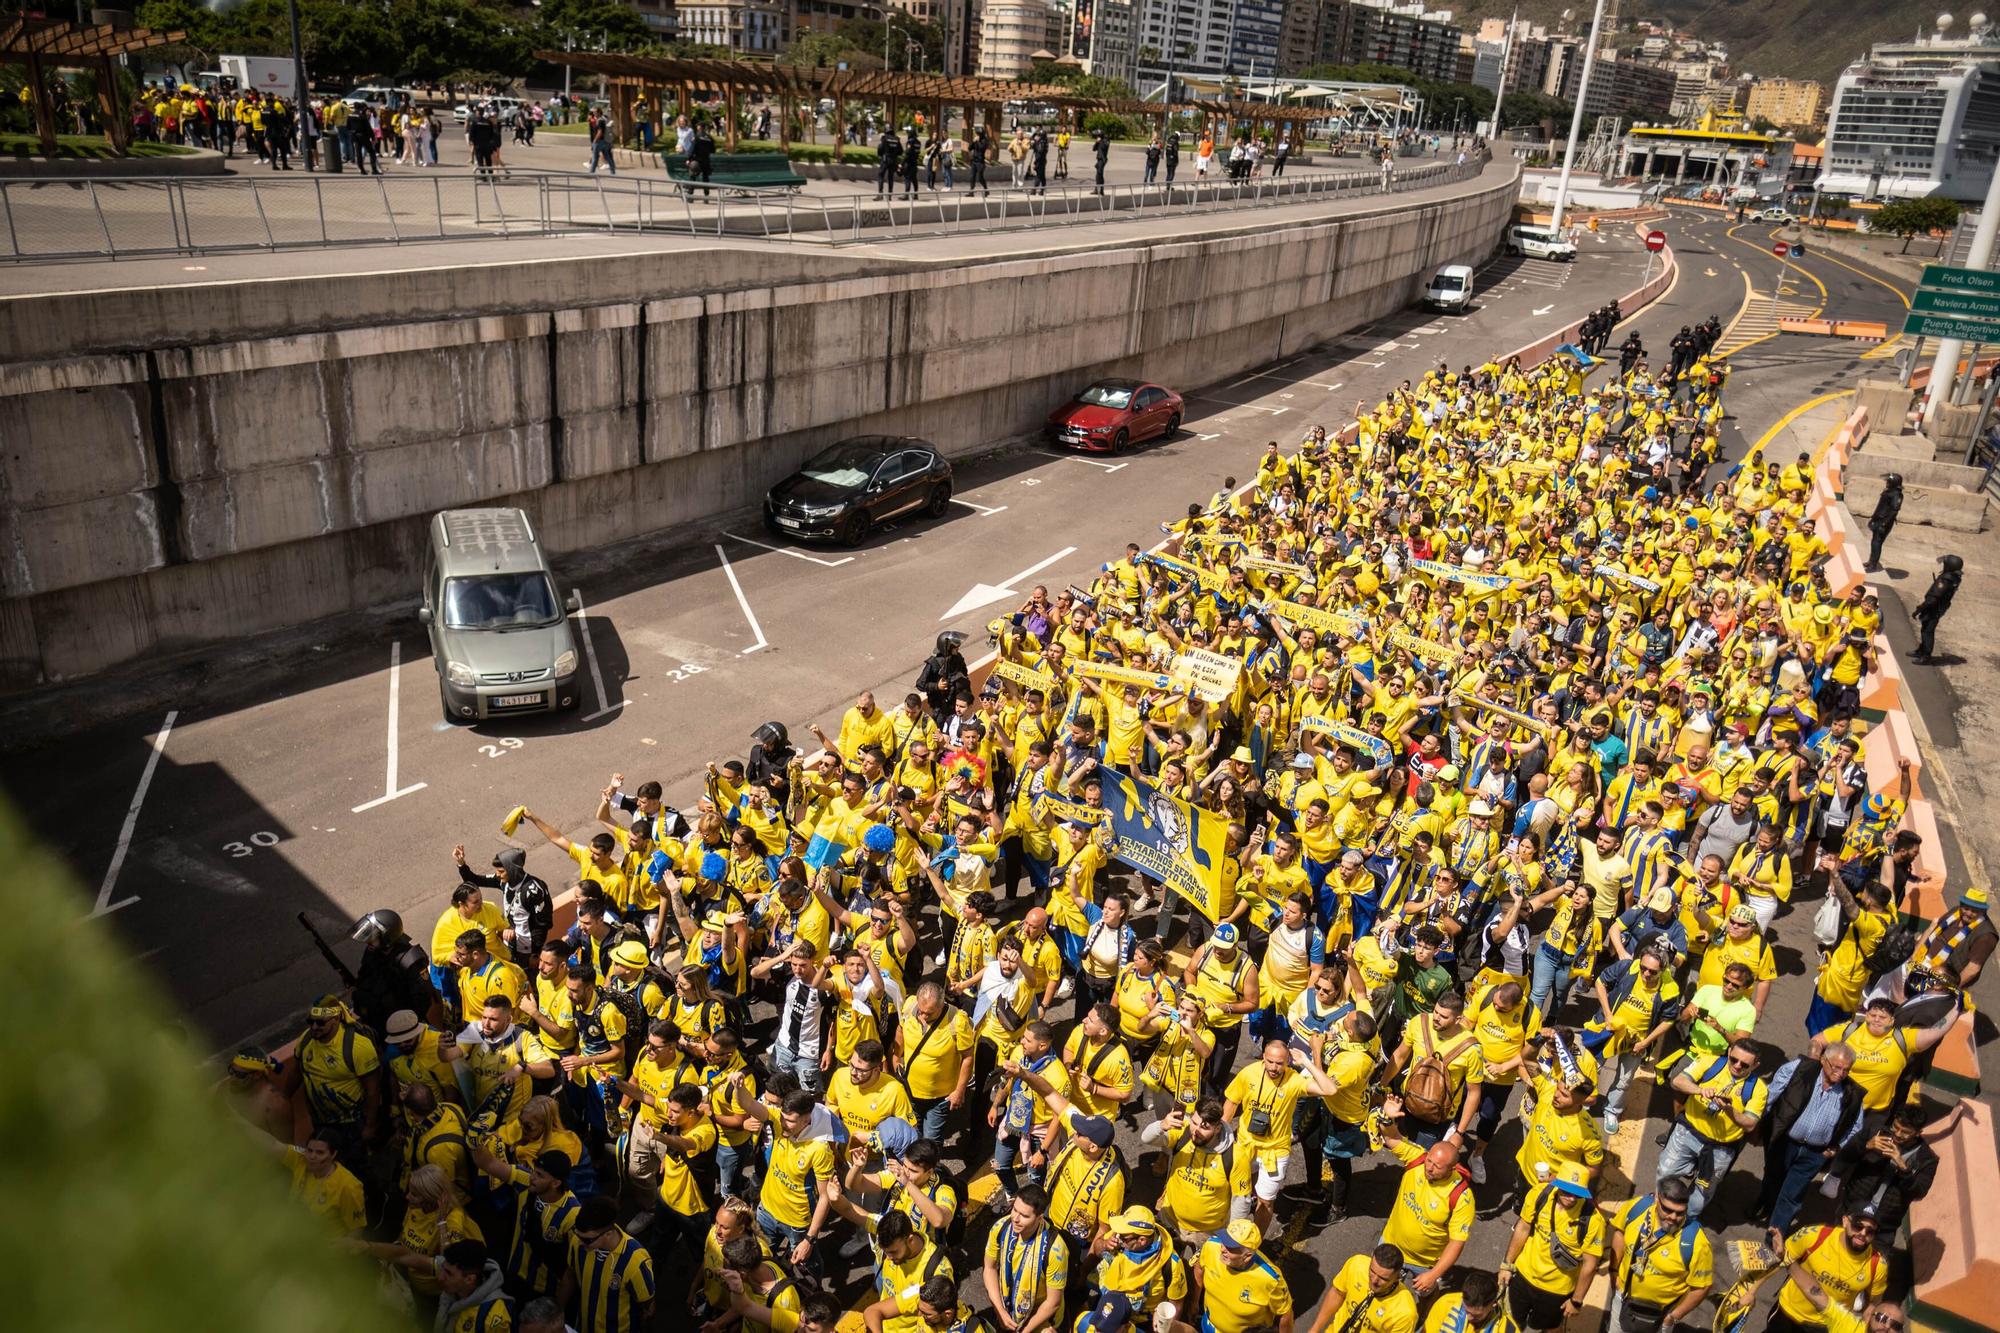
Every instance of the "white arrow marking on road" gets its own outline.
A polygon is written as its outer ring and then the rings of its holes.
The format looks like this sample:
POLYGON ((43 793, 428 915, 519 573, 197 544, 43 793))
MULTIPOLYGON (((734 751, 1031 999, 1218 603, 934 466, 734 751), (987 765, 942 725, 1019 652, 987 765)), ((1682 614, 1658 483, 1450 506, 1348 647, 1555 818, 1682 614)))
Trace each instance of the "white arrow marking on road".
POLYGON ((947 613, 940 617, 941 621, 950 620, 967 612, 1016 595, 1013 585, 1029 578, 1075 552, 1077 548, 1070 546, 1012 576, 1004 585, 975 584, 947 613))
POLYGON ((162 727, 152 740, 151 749, 114 848, 114 852, 98 894, 92 916, 102 916, 138 901, 138 895, 129 896, 115 903, 110 902, 110 897, 129 847, 143 802, 177 716, 177 709, 166 714, 162 727))
POLYGON ((1704 270, 1704 276, 1711 277, 1718 276, 1717 271, 1711 267, 1704 270))
POLYGON ((1553 310, 1553 305, 1549 305, 1543 307, 1537 308, 1531 312, 1534 316, 1538 316, 1546 314, 1553 310))

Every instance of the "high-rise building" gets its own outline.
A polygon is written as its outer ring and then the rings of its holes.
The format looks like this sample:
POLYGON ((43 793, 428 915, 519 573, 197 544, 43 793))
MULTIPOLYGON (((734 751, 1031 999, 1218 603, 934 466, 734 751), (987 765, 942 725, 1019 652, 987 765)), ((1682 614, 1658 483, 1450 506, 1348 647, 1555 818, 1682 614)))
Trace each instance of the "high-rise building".
POLYGON ((1136 20, 1134 0, 1074 0, 1069 8, 1066 48, 1069 55, 1082 62, 1085 73, 1132 82, 1138 77, 1138 24, 1136 20))
POLYGON ((676 37, 678 28, 677 6, 674 0, 627 0, 652 33, 664 39, 671 40, 676 37))
POLYGON ((944 38, 944 72, 953 75, 965 74, 972 69, 979 21, 974 0, 887 0, 888 6, 920 22, 939 25, 944 38))
POLYGON ((1325 0, 1320 26, 1320 63, 1333 64, 1375 63, 1406 69, 1428 78, 1449 81, 1458 79, 1462 30, 1451 22, 1449 12, 1429 12, 1418 3, 1391 5, 1385 0, 1325 0))
POLYGON ((1022 78, 1029 72, 1037 52, 1061 53, 1064 41, 1064 15, 1048 0, 985 0, 981 7, 977 73, 982 77, 1002 79, 1022 78))
POLYGON ((1922 197, 1937 195, 1968 202, 1982 200, 2000 155, 2000 35, 1990 27, 1964 38, 1948 39, 1943 28, 1930 40, 1880 44, 1842 73, 1835 86, 1825 142, 1825 170, 1818 180, 1821 191, 1864 197, 1922 197))
POLYGON ((1317 43, 1322 0, 1138 0, 1134 38, 1135 63, 1139 81, 1151 86, 1162 80, 1170 69, 1176 75, 1257 77, 1299 72, 1319 60, 1317 43))
POLYGON ((1764 120, 1783 128, 1805 128, 1817 124, 1824 108, 1825 92, 1823 85, 1813 80, 1796 81, 1782 78, 1756 80, 1750 87, 1744 110, 1747 117, 1753 120, 1764 120))
MULTIPOLYGON (((1606 59, 1601 53, 1594 66, 1584 104, 1585 118, 1616 114, 1632 120, 1653 121, 1667 118, 1674 95, 1675 75, 1670 68, 1636 61, 1606 59)), ((1553 94, 1574 105, 1578 95, 1584 61, 1579 48, 1573 60, 1566 62, 1561 83, 1553 94)))

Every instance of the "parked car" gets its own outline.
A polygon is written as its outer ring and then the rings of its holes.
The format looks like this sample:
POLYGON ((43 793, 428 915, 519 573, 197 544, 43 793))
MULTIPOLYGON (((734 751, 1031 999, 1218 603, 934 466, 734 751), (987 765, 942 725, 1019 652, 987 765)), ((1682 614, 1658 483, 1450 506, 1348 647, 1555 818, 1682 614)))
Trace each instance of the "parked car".
POLYGON ((1574 260, 1577 252, 1576 246, 1567 234, 1546 226, 1522 224, 1510 227, 1506 235, 1505 248, 1508 254, 1562 261, 1574 260))
POLYGON ((1430 278, 1424 293, 1424 302, 1437 310, 1463 312, 1470 308, 1474 287, 1474 272, 1468 265, 1447 265, 1442 267, 1430 278))
POLYGON ((1089 386, 1048 418, 1048 430, 1053 441, 1067 446, 1092 451, 1121 452, 1132 443, 1151 438, 1171 436, 1179 430, 1185 408, 1181 396, 1165 386, 1132 380, 1110 379, 1089 386))
POLYGON ((501 96, 474 99, 453 108, 452 116, 461 125, 467 124, 473 113, 480 110, 490 111, 496 119, 504 124, 525 104, 521 99, 501 96))
POLYGON ((858 545, 877 524, 916 510, 935 518, 945 514, 953 493, 953 466, 929 442, 911 437, 865 436, 841 441, 828 447, 767 492, 764 521, 772 531, 791 537, 827 537, 846 545, 858 545))
POLYGON ((580 698, 577 651, 565 608, 577 605, 559 598, 551 570, 524 511, 513 507, 440 511, 431 521, 418 618, 427 629, 440 685, 442 711, 448 722, 466 723, 497 716, 576 708, 580 698))

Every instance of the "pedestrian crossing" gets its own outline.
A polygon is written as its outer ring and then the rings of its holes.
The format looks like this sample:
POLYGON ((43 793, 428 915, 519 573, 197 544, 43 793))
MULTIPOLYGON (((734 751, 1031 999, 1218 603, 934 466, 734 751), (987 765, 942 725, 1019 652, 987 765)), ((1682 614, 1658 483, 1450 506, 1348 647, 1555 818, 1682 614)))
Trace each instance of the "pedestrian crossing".
POLYGON ((1769 291, 1753 291, 1744 309, 1725 331, 1715 350, 1721 355, 1730 355, 1752 344, 1760 342, 1776 335, 1780 318, 1808 318, 1816 316, 1822 308, 1821 302, 1803 298, 1789 286, 1782 288, 1775 302, 1769 291))

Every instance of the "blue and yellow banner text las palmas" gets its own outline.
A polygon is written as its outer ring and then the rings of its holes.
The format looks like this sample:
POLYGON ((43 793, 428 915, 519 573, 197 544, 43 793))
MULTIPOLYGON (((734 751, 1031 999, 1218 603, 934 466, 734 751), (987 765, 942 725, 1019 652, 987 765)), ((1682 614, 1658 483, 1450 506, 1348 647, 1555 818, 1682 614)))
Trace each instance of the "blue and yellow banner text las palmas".
POLYGON ((1226 820, 1115 769, 1102 766, 1097 770, 1113 836, 1112 854, 1123 862, 1162 882, 1214 923, 1221 903, 1227 840, 1226 820))
POLYGON ((1409 562, 1408 569, 1435 577, 1447 579, 1469 586, 1493 589, 1504 589, 1511 585, 1512 579, 1507 575, 1491 574, 1430 560, 1414 559, 1409 562))
POLYGON ((1052 674, 1001 658, 996 658, 991 667, 991 675, 1020 685, 1025 688, 1042 690, 1046 694, 1055 692, 1058 684, 1052 674))
POLYGON ((1310 730, 1327 736, 1343 746, 1369 753, 1378 765, 1389 763, 1394 755, 1387 739, 1370 734, 1351 725, 1314 715, 1300 717, 1297 724, 1301 731, 1310 730))
POLYGON ((1322 634, 1342 634, 1352 637, 1360 637, 1366 634, 1370 622, 1366 618, 1351 612, 1326 610, 1283 599, 1268 602, 1265 607, 1272 613, 1302 628, 1311 628, 1322 634))

